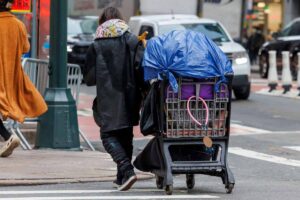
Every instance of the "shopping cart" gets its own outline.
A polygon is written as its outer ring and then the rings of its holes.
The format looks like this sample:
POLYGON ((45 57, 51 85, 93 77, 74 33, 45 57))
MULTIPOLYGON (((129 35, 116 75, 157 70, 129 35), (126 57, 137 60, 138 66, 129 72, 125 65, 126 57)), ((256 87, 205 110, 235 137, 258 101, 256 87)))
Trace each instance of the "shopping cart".
POLYGON ((194 174, 202 174, 221 177, 227 193, 231 193, 234 187, 235 182, 234 177, 228 165, 227 158, 230 130, 231 96, 231 89, 232 75, 227 75, 228 84, 220 84, 218 78, 211 78, 202 80, 178 78, 178 93, 173 92, 166 80, 160 82, 160 102, 161 116, 160 131, 157 137, 159 138, 159 144, 164 162, 164 167, 152 171, 156 176, 156 184, 159 189, 165 189, 166 194, 172 194, 173 190, 173 174, 186 174, 186 183, 188 189, 192 189, 195 184, 194 174))

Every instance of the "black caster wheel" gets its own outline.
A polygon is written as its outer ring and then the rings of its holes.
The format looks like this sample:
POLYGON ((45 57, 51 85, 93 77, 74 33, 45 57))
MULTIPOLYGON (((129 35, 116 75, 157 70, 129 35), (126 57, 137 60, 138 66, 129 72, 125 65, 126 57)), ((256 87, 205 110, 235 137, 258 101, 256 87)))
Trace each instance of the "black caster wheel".
POLYGON ((234 189, 234 185, 235 184, 231 183, 225 186, 226 192, 228 194, 232 193, 233 187, 234 189))
POLYGON ((166 185, 165 189, 165 193, 168 195, 172 195, 173 191, 173 186, 171 185, 166 185))
POLYGON ((186 184, 188 189, 193 189, 195 185, 195 179, 194 174, 186 174, 186 184))
POLYGON ((164 178, 157 175, 155 175, 156 179, 156 185, 158 189, 163 189, 163 184, 164 178))

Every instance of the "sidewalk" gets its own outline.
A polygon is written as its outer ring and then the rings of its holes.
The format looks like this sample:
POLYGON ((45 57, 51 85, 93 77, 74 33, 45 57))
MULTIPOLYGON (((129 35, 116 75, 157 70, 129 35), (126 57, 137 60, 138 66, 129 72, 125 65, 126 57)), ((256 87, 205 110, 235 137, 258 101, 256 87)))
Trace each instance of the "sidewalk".
MULTIPOLYGON (((111 182, 115 179, 116 171, 116 166, 109 154, 96 151, 94 152, 89 150, 77 151, 50 150, 34 150, 26 151, 19 147, 9 158, 0 158, 0 186, 19 185, 32 185, 47 184, 72 183, 107 181, 111 182)), ((78 120, 80 129, 84 132, 88 139, 96 145, 101 142, 100 139, 99 127, 95 124, 92 113, 91 106, 94 97, 90 95, 81 94, 78 109, 78 120)), ((27 137, 31 143, 34 141, 36 126, 36 124, 32 124, 25 128, 29 133, 27 137)), ((139 179, 146 179, 153 178, 153 175, 149 173, 145 173, 135 170, 139 179)), ((137 127, 135 127, 135 138, 138 138, 142 136, 139 132, 137 127)), ((1 142, 0 145, 5 144, 1 142)))
MULTIPOLYGON (((0 158, 0 169, 1 173, 0 180, 0 186, 21 185, 51 184, 66 183, 74 183, 106 181, 112 182, 115 178, 116 172, 116 166, 108 154, 99 152, 85 151, 69 151, 47 150, 37 150, 25 151, 19 148, 8 158, 0 158)), ((153 174, 136 171, 139 180, 144 179, 152 178, 153 174)))

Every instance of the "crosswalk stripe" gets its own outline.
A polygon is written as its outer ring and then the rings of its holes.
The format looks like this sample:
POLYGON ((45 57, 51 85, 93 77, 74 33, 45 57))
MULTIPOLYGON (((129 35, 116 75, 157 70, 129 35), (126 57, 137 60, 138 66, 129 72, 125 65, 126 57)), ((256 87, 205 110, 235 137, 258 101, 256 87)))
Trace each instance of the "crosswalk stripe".
POLYGON ((285 148, 297 151, 300 151, 300 146, 282 146, 285 148))
POLYGON ((119 192, 116 190, 38 190, 34 191, 0 191, 0 195, 8 195, 13 194, 18 195, 23 194, 74 194, 95 193, 106 193, 119 192))
POLYGON ((243 135, 253 135, 264 134, 271 133, 271 131, 263 129, 256 128, 232 123, 231 126, 231 130, 232 136, 243 135))
POLYGON ((157 196, 159 195, 155 195, 151 196, 83 196, 63 197, 57 197, 59 196, 51 197, 18 197, 4 198, 0 198, 0 200, 104 200, 102 199, 109 200, 139 200, 168 199, 215 199, 219 198, 218 196, 206 195, 174 195, 170 196, 164 195, 157 196))
POLYGON ((281 157, 270 155, 253 151, 244 149, 237 147, 232 147, 228 149, 229 153, 230 153, 246 157, 255 159, 262 160, 279 164, 287 165, 296 167, 300 167, 300 161, 298 160, 289 159, 281 157))

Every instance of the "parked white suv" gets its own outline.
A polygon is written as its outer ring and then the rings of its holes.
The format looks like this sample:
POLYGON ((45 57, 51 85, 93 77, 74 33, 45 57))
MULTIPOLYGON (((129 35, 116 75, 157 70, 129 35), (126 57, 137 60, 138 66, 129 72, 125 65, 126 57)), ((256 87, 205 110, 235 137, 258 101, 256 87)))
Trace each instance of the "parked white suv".
POLYGON ((203 19, 193 15, 150 15, 148 16, 137 16, 131 17, 129 21, 129 25, 131 30, 134 34, 139 35, 143 33, 144 31, 148 31, 147 39, 150 39, 151 37, 163 34, 173 30, 183 30, 187 29, 200 32, 204 34, 214 41, 227 56, 231 60, 233 68, 234 74, 233 85, 233 89, 236 99, 248 99, 250 92, 250 65, 248 55, 245 49, 239 44, 233 41, 233 40, 223 26, 219 22, 209 19, 203 19))

